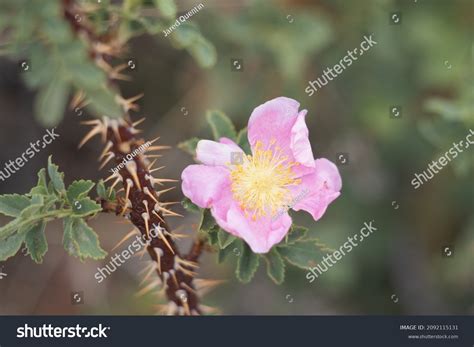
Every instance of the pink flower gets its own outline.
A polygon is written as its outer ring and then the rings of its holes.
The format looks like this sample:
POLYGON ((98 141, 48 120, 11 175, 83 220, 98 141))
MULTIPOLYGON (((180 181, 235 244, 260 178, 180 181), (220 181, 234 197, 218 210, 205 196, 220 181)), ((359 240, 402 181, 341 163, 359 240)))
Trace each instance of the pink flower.
POLYGON ((265 253, 282 240, 291 227, 292 221, 287 211, 290 206, 294 211, 303 210, 309 212, 316 221, 321 218, 329 204, 339 196, 342 183, 337 167, 327 159, 314 159, 308 136, 308 131, 305 121, 306 110, 299 112, 299 102, 285 97, 279 97, 259 106, 253 111, 248 124, 248 139, 252 149, 252 155, 246 155, 238 145, 228 138, 221 138, 219 142, 204 140, 199 141, 196 151, 198 160, 203 165, 190 165, 182 173, 182 188, 184 195, 201 208, 209 208, 218 225, 224 230, 237 237, 244 239, 255 253, 265 253), (231 164, 231 158, 239 159, 239 163, 231 164))

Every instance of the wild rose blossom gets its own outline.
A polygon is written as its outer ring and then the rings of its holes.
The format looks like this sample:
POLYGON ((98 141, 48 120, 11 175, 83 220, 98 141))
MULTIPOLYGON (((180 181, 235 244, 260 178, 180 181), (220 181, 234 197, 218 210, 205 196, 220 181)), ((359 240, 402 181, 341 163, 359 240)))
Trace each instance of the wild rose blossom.
POLYGON ((246 155, 236 143, 227 138, 220 138, 218 142, 206 140, 199 141, 196 149, 197 160, 203 164, 189 166, 182 172, 182 188, 184 195, 200 208, 209 208, 218 225, 224 230, 235 236, 244 239, 254 253, 265 253, 282 240, 293 224, 286 208, 289 204, 294 211, 303 210, 309 212, 316 221, 322 217, 330 203, 339 196, 342 183, 337 167, 327 159, 314 159, 308 136, 308 129, 305 123, 306 110, 299 112, 299 102, 283 96, 269 101, 254 109, 248 122, 248 138, 253 155, 246 155), (236 157, 236 153, 242 153, 242 163, 231 164, 231 156, 236 157))

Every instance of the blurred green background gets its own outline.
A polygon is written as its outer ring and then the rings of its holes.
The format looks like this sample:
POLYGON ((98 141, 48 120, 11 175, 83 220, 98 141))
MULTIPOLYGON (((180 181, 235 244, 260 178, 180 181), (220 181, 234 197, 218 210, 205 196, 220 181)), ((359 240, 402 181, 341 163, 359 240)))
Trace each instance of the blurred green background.
MULTIPOLYGON (((285 284, 277 286, 268 279, 262 265, 251 284, 243 285, 234 280, 235 258, 217 266, 215 254, 206 254, 202 259, 201 277, 228 281, 205 297, 204 303, 217 307, 225 314, 474 314, 474 159, 472 147, 462 153, 430 181, 415 191, 410 183, 414 174, 422 171, 474 128, 473 43, 474 4, 468 0, 366 0, 362 1, 328 0, 246 1, 215 0, 203 1, 204 9, 192 17, 204 37, 216 47, 217 61, 213 67, 203 70, 185 50, 177 50, 161 33, 154 37, 143 35, 132 40, 128 54, 136 60, 138 68, 130 74, 134 80, 120 84, 125 96, 146 93, 135 116, 146 116, 144 137, 150 139, 161 135, 161 143, 174 145, 191 137, 212 138, 204 117, 207 109, 221 109, 240 128, 245 126, 253 108, 280 95, 298 100, 308 112, 307 121, 315 158, 324 157, 336 162, 337 153, 348 153, 349 164, 339 166, 343 182, 342 194, 330 207, 322 219, 316 223, 304 212, 292 213, 294 220, 331 247, 338 248, 367 221, 374 220, 379 230, 311 284, 305 278, 306 272, 288 267, 285 284), (304 91, 308 83, 343 58, 347 50, 357 47, 368 33, 378 43, 326 86, 310 97, 304 91), (402 106, 402 118, 390 118, 390 106, 402 106), (231 61, 243 58, 243 71, 232 71, 231 61), (401 12, 401 24, 390 23, 391 12, 401 12), (447 245, 454 250, 451 257, 443 256, 442 251, 447 245)), ((8 276, 0 280, 0 314, 152 314, 157 301, 153 295, 135 298, 140 278, 137 273, 144 267, 146 258, 131 260, 99 285, 93 277, 97 267, 107 262, 81 261, 67 256, 61 244, 61 223, 54 223, 47 232, 50 248, 43 265, 37 265, 21 254, 1 265, 8 276), (84 305, 71 305, 72 291, 84 291, 84 305)), ((96 159, 101 151, 98 138, 78 151, 77 144, 87 129, 77 125, 87 117, 68 112, 56 131, 62 136, 6 182, 0 182, 0 193, 25 193, 36 181, 36 172, 45 165, 49 154, 65 173, 67 182, 80 178, 97 180, 107 173, 97 171, 96 159)), ((17 63, 2 59, 0 63, 0 164, 15 158, 44 133, 32 116, 33 92, 22 83, 17 63)), ((131 229, 112 216, 101 216, 91 223, 100 236, 103 247, 113 255, 112 247, 131 229)), ((161 159, 165 177, 176 178, 193 159, 175 147, 161 159)), ((171 220, 172 224, 184 232, 191 232, 198 221, 196 216, 181 210, 185 218, 171 220)), ((182 14, 198 3, 189 1, 176 1, 182 14)), ((181 190, 177 189, 168 195, 171 201, 182 200, 181 190)))

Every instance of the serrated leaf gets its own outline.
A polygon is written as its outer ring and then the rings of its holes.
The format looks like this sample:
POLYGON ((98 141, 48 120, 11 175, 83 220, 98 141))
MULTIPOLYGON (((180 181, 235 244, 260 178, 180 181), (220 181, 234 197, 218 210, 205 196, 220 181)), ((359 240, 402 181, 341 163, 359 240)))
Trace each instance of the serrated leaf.
POLYGON ((214 219, 211 213, 210 209, 204 209, 201 216, 201 220, 200 221, 198 230, 204 232, 209 232, 216 224, 214 219))
POLYGON ((26 232, 25 241, 26 246, 31 257, 34 262, 38 263, 42 263, 43 257, 48 250, 48 246, 47 241, 45 235, 45 230, 46 222, 40 222, 32 227, 29 231, 26 232))
POLYGON ((292 244, 277 247, 279 253, 286 260, 291 264, 295 266, 299 267, 303 269, 308 269, 309 267, 316 266, 321 260, 330 250, 322 245, 318 245, 312 240, 308 241, 298 241, 292 244))
POLYGON ((32 218, 33 217, 38 213, 43 206, 42 202, 41 204, 36 204, 30 205, 23 210, 20 214, 19 218, 21 219, 19 220, 25 221, 32 218))
POLYGON ((105 200, 107 200, 108 194, 107 194, 105 185, 103 180, 101 179, 97 184, 96 188, 97 194, 99 197, 105 200))
POLYGON ((165 18, 174 19, 176 16, 177 12, 177 8, 175 3, 174 0, 154 0, 156 6, 161 13, 162 13, 165 18))
POLYGON ((17 194, 9 194, 0 196, 0 213, 5 214, 3 215, 14 217, 18 217, 23 210, 30 205, 30 200, 24 196, 17 194))
POLYGON ((52 156, 49 156, 48 161, 48 173, 52 184, 55 190, 59 193, 63 192, 65 191, 64 178, 64 174, 58 171, 59 170, 58 166, 52 163, 52 156))
POLYGON ((234 241, 227 247, 218 251, 218 256, 217 261, 219 264, 225 261, 225 260, 229 254, 233 253, 235 254, 234 249, 235 251, 237 243, 236 240, 232 240, 234 241))
POLYGON ((192 201, 188 198, 184 198, 181 203, 184 208, 190 212, 200 212, 201 210, 198 206, 191 202, 192 201))
POLYGON ((219 246, 222 250, 223 249, 227 247, 232 243, 235 241, 236 237, 225 231, 219 228, 218 233, 218 240, 219 246))
POLYGON ((77 200, 82 198, 86 196, 93 187, 95 183, 89 180, 77 180, 79 181, 74 181, 68 188, 66 193, 68 200, 71 205, 77 200))
POLYGON ((236 276, 238 280, 244 283, 248 283, 252 279, 256 272, 258 268, 259 262, 259 255, 252 252, 249 246, 243 241, 238 258, 237 266, 236 271, 236 276))
POLYGON ((247 128, 244 128, 239 131, 237 138, 237 143, 242 150, 247 154, 251 154, 251 149, 250 145, 248 141, 248 133, 247 128))
POLYGON ((300 226, 293 225, 290 230, 285 239, 285 243, 289 244, 293 244, 297 241, 304 239, 306 237, 308 230, 307 228, 300 226))
POLYGON ((38 181, 36 186, 31 189, 29 194, 32 195, 36 194, 47 195, 49 194, 46 178, 46 170, 47 169, 43 168, 38 172, 38 181))
MULTIPOLYGON (((19 228, 20 224, 20 219, 18 218, 11 221, 5 225, 0 228, 0 240, 2 240, 9 236, 13 233, 19 228)), ((0 242, 0 243, 1 244, 4 241, 0 242)))
POLYGON ((100 204, 98 204, 88 197, 77 200, 75 200, 72 204, 73 214, 78 217, 83 217, 94 214, 99 212, 103 209, 102 208, 100 204))
POLYGON ((1 242, 0 243, 0 261, 4 261, 13 256, 17 253, 21 246, 25 238, 25 233, 17 233, 13 235, 12 235, 5 240, 1 242))
POLYGON ((208 122, 212 129, 214 139, 217 141, 222 137, 226 137, 236 141, 236 131, 232 122, 223 112, 215 110, 211 110, 206 113, 206 118, 208 122))
POLYGON ((79 245, 75 239, 74 230, 74 223, 75 219, 71 218, 65 218, 63 222, 64 227, 63 240, 63 246, 69 255, 75 256, 76 257, 80 257, 79 249, 79 245))
POLYGON ((103 258, 108 254, 100 247, 98 237, 94 230, 88 226, 84 220, 80 218, 67 218, 64 225, 65 229, 63 239, 63 244, 67 252, 72 255, 79 257, 81 260, 85 258, 99 259, 103 258))
POLYGON ((285 265, 283 260, 275 247, 271 251, 264 256, 267 264, 267 273, 270 278, 277 284, 283 283, 285 275, 285 265))
POLYGON ((68 98, 70 86, 68 82, 61 77, 57 72, 51 81, 45 87, 41 88, 35 100, 35 113, 36 117, 44 127, 52 127, 57 125, 61 120, 63 116, 68 98))
POLYGON ((178 144, 178 148, 186 152, 194 157, 196 156, 196 151, 197 145, 200 140, 200 139, 195 137, 185 141, 178 144))

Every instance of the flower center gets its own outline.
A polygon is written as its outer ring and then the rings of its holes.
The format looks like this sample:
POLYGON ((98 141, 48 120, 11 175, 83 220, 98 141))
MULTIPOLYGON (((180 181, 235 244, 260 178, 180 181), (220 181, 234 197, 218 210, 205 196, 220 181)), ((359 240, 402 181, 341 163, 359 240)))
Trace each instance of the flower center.
POLYGON ((254 149, 254 155, 244 155, 242 163, 234 166, 231 172, 231 189, 235 200, 239 202, 241 208, 244 210, 247 217, 250 215, 254 221, 259 217, 268 215, 273 216, 291 202, 290 186, 300 184, 301 180, 294 178, 294 174, 291 168, 298 163, 289 162, 279 147, 274 147, 274 141, 271 142, 269 147, 264 150, 262 142, 258 141, 254 149))

